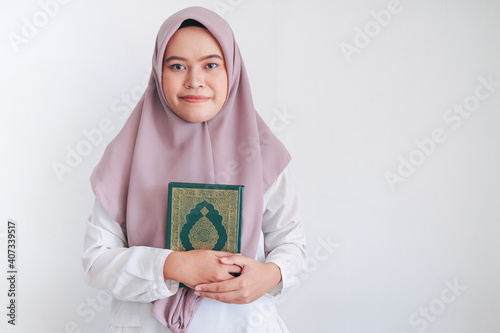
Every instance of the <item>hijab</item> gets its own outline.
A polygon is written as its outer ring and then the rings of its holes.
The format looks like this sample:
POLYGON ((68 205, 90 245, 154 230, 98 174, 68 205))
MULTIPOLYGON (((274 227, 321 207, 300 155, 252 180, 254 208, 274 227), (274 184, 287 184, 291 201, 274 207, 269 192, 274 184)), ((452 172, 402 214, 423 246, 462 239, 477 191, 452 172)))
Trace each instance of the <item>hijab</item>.
MULTIPOLYGON (((263 196, 290 161, 290 156, 282 143, 275 137, 254 108, 248 79, 241 55, 230 27, 225 20, 215 13, 202 7, 189 7, 170 16, 162 25, 159 30, 154 51, 151 76, 147 88, 122 129, 107 147, 91 178, 92 188, 98 200, 123 229, 129 246, 146 246, 160 248, 166 247, 168 182, 182 182, 244 185, 241 250, 243 255, 255 258, 262 226, 263 196), (226 100, 218 114, 207 122, 195 123, 187 122, 173 112, 166 101, 162 88, 162 70, 164 53, 169 40, 183 22, 190 19, 200 22, 217 40, 222 50, 228 78, 228 90, 226 100)), ((193 294, 193 289, 180 288, 175 295, 154 302, 152 311, 156 318, 173 332, 187 332, 187 328, 200 304, 202 298, 193 294)))

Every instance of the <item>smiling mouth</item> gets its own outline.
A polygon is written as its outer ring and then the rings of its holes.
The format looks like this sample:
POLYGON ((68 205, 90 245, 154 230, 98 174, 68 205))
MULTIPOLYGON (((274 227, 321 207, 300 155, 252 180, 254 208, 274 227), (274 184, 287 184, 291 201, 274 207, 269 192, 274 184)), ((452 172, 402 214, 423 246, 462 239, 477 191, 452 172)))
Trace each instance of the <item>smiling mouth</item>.
POLYGON ((182 100, 191 103, 202 103, 208 101, 210 98, 206 96, 200 95, 187 95, 179 97, 182 99, 182 100))

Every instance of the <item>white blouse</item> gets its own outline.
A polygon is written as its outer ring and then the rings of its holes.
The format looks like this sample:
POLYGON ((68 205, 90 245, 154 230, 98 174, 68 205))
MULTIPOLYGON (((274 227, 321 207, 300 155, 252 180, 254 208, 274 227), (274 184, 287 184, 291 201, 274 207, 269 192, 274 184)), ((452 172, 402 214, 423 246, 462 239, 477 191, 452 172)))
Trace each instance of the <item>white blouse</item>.
MULTIPOLYGON (((151 314, 152 301, 168 297, 177 292, 179 283, 173 280, 164 280, 163 273, 164 262, 172 250, 140 246, 128 247, 126 238, 120 226, 96 199, 92 215, 87 223, 84 245, 83 264, 87 283, 112 295, 111 312, 111 320, 106 332, 137 333, 164 333, 170 331, 151 314)), ((260 262, 273 262, 281 269, 282 281, 270 291, 254 302, 247 304, 231 304, 204 298, 189 327, 189 333, 226 332, 289 332, 276 311, 275 298, 297 283, 298 275, 306 266, 305 235, 298 206, 297 190, 287 167, 264 196, 263 226, 255 259, 260 262)))

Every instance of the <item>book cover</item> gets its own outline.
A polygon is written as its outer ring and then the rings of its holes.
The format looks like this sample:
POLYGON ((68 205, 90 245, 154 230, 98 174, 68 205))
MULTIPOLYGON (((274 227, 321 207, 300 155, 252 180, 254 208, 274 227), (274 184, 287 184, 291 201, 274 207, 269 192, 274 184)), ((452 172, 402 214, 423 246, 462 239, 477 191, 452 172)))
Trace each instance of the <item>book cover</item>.
POLYGON ((206 250, 226 251, 233 253, 240 253, 241 239, 241 224, 243 193, 243 185, 225 185, 169 182, 167 229, 167 248, 175 251, 206 250))

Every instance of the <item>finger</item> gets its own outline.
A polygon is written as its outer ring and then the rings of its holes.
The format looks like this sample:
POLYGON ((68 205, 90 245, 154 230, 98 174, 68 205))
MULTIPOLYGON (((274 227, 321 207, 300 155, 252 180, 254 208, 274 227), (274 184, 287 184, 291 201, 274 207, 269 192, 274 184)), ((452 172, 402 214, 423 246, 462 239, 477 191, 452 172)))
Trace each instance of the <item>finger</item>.
POLYGON ((194 293, 195 295, 213 299, 221 302, 239 304, 246 303, 243 298, 240 297, 240 293, 238 291, 220 292, 213 292, 195 291, 194 293))
POLYGON ((244 256, 239 254, 237 254, 227 257, 222 257, 219 259, 221 263, 226 264, 233 265, 237 265, 241 267, 245 266, 252 262, 253 259, 244 256))
POLYGON ((217 251, 211 251, 213 252, 215 256, 220 258, 233 256, 234 254, 229 252, 217 251))
POLYGON ((227 271, 229 273, 241 273, 242 269, 240 266, 234 265, 227 265, 229 266, 224 266, 224 267, 227 271))
POLYGON ((239 289, 239 284, 238 279, 239 278, 235 277, 230 278, 230 279, 218 282, 203 284, 202 284, 195 286, 195 290, 197 291, 204 292, 213 292, 217 293, 224 292, 235 291, 239 289))

